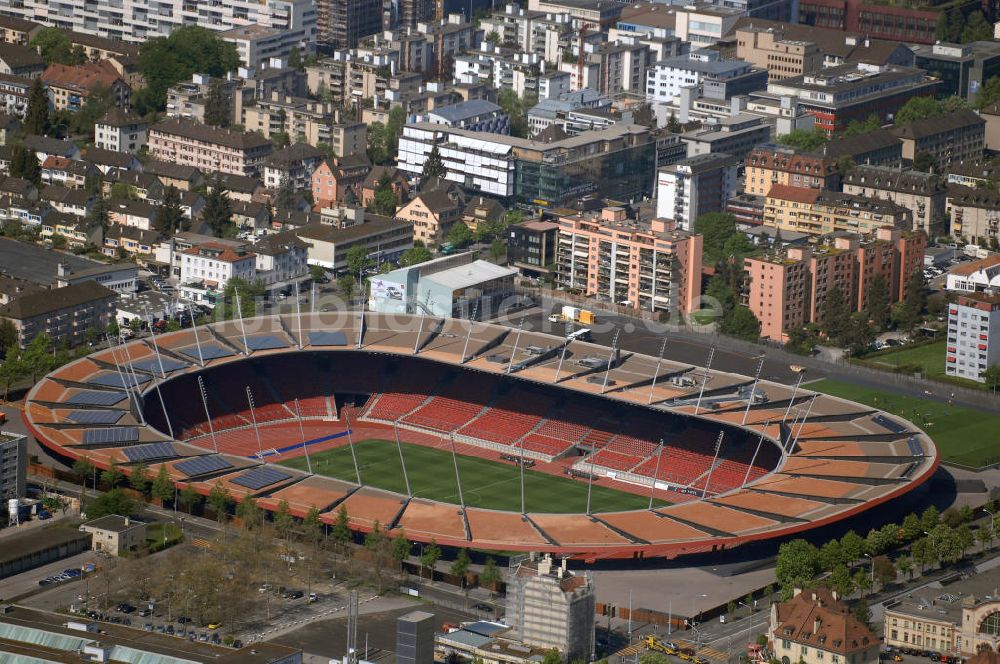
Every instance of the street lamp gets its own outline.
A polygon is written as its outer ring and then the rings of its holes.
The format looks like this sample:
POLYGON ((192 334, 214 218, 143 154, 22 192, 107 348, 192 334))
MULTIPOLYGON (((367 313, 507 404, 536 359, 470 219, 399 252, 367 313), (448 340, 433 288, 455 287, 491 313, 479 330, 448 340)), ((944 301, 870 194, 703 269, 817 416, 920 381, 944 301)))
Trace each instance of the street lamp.
POLYGON ((995 518, 996 514, 985 507, 983 507, 982 510, 991 516, 991 527, 990 525, 991 533, 995 531, 995 518))
POLYGON ((874 586, 874 558, 870 555, 866 553, 863 553, 863 556, 867 558, 871 561, 871 575, 870 573, 871 582, 874 586))

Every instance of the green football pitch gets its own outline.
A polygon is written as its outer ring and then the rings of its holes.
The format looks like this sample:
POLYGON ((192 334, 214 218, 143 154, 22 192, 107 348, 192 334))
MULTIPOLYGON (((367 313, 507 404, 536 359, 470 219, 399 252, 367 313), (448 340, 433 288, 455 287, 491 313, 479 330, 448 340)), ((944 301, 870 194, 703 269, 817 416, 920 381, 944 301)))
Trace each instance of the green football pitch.
MULTIPOLYGON (((459 455, 457 459, 464 501, 467 506, 520 512, 520 474, 517 466, 480 458, 459 455)), ((403 443, 402 448, 413 496, 431 500, 459 504, 459 498, 451 452, 403 443)), ((540 513, 581 513, 586 511, 588 484, 584 482, 525 469, 524 475, 526 511, 540 513)), ((354 444, 362 481, 365 485, 406 494, 406 487, 396 443, 388 441, 369 439, 354 444)), ((310 455, 314 473, 352 482, 357 481, 350 449, 344 446, 310 455)), ((639 495, 594 485, 591 498, 591 511, 600 512, 645 509, 649 504, 648 495, 639 495)), ((303 470, 307 469, 306 457, 302 456, 280 462, 284 465, 303 470)), ((662 506, 669 503, 656 500, 654 506, 662 506)))

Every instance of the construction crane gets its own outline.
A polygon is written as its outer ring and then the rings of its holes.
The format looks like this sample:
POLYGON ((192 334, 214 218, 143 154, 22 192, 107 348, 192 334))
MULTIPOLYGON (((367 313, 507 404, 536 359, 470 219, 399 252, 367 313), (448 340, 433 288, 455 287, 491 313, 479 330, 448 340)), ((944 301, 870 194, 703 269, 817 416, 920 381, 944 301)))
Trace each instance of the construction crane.
POLYGON ((586 23, 582 23, 579 30, 578 47, 577 74, 577 90, 581 90, 585 87, 583 84, 583 73, 585 58, 584 45, 584 41, 587 29, 586 23))

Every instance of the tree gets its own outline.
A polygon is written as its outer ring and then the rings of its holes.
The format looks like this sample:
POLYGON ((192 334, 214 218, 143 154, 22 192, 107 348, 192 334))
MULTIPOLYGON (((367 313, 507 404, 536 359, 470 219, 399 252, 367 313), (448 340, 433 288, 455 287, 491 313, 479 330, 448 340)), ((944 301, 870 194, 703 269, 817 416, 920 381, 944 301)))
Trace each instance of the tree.
POLYGON ((215 311, 217 318, 223 320, 233 319, 240 315, 244 318, 251 318, 256 315, 257 299, 263 297, 265 288, 260 279, 249 283, 242 279, 234 277, 228 280, 224 289, 222 299, 217 303, 215 311))
POLYGON ((927 303, 926 286, 922 271, 917 270, 907 282, 906 291, 902 301, 892 308, 892 317, 898 327, 908 330, 913 329, 919 322, 927 303))
POLYGON ((139 461, 131 470, 129 478, 129 483, 131 487, 141 494, 145 494, 149 490, 150 486, 149 469, 144 461, 139 461))
POLYGON ((823 571, 831 572, 837 567, 845 564, 846 562, 841 545, 839 540, 834 539, 823 544, 818 553, 818 559, 820 567, 823 571))
POLYGON ((32 81, 28 97, 28 104, 23 125, 25 132, 29 134, 45 135, 49 127, 49 98, 44 84, 40 78, 36 78, 32 81))
POLYGON ((681 133, 683 127, 677 118, 675 112, 671 111, 670 115, 668 118, 666 128, 671 133, 681 133))
POLYGON ((936 160, 931 153, 924 151, 918 151, 914 158, 912 166, 913 170, 928 173, 938 170, 938 165, 936 160))
POLYGON ((553 648, 546 652, 542 661, 542 664, 563 664, 563 659, 559 649, 553 648))
POLYGON ((215 236, 220 238, 231 236, 236 229, 232 221, 233 210, 228 193, 222 183, 221 178, 215 177, 210 180, 205 202, 202 218, 215 236))
POLYGON ((421 569, 425 568, 430 571, 430 580, 433 581, 434 575, 434 569, 441 556, 441 551, 433 538, 430 543, 426 545, 420 558, 421 569))
POLYGON ((925 509, 920 518, 921 527, 923 531, 931 531, 940 524, 940 515, 939 511, 935 506, 931 505, 925 509))
POLYGON ((11 386, 26 375, 26 370, 19 347, 15 346, 3 349, 5 356, 3 361, 0 365, 0 381, 3 385, 4 391, 4 400, 8 398, 11 386))
POLYGON ((368 210, 380 215, 390 217, 394 216, 399 203, 399 197, 393 185, 392 179, 386 173, 377 182, 374 195, 368 205, 368 210))
POLYGON ((263 527, 263 511, 257 504, 255 499, 251 495, 247 494, 236 506, 236 516, 240 521, 242 529, 248 531, 257 529, 263 527))
POLYGON ((828 580, 830 587, 836 591, 841 596, 846 596, 853 592, 855 585, 854 580, 849 570, 845 565, 841 564, 834 568, 828 580))
POLYGON ((912 580, 914 568, 913 559, 908 556, 901 556, 897 559, 896 564, 899 572, 905 575, 912 580))
POLYGON ((372 266, 373 262, 369 255, 367 247, 360 245, 355 245, 348 250, 345 261, 347 273, 353 276, 359 276, 372 266))
POLYGON ((472 232, 464 222, 460 221, 456 221, 451 227, 447 236, 447 242, 458 248, 464 247, 473 242, 474 237, 472 232))
POLYGON ((55 63, 69 65, 78 65, 83 63, 85 59, 80 57, 80 51, 74 51, 72 42, 64 30, 52 27, 44 27, 31 40, 29 46, 38 51, 47 66, 55 63))
POLYGON ((164 190, 163 201, 156 211, 155 225, 157 230, 167 237, 171 237, 178 232, 189 229, 190 221, 184 216, 180 191, 174 185, 168 185, 164 190))
POLYGON ((133 103, 140 115, 165 108, 167 88, 181 81, 189 79, 194 73, 203 73, 215 78, 224 78, 227 73, 237 69, 240 61, 235 44, 225 42, 214 32, 198 26, 187 26, 173 30, 169 36, 150 39, 141 44, 138 66, 146 82, 146 86, 133 95, 133 103))
POLYGON ((425 182, 432 178, 442 178, 447 175, 447 170, 444 165, 436 144, 432 148, 432 149, 425 162, 421 174, 421 182, 425 182))
POLYGON ((492 557, 487 557, 484 563, 483 569, 479 575, 479 584, 486 586, 493 588, 502 581, 502 573, 492 557))
POLYGON ((275 194, 274 204, 276 209, 283 210, 292 209, 298 197, 293 182, 286 176, 282 176, 277 190, 275 194))
POLYGON ((978 92, 975 102, 975 106, 980 109, 985 108, 1000 99, 1000 77, 994 76, 986 80, 978 92))
POLYGON ((101 483, 110 489, 114 488, 124 479, 124 475, 121 471, 117 462, 112 462, 108 469, 101 472, 101 483))
POLYGON ((819 569, 819 560, 818 551, 815 546, 802 539, 796 539, 780 545, 776 567, 776 576, 778 581, 784 589, 803 587, 814 578, 819 569))
POLYGON ((228 506, 232 502, 228 490, 218 482, 211 490, 207 499, 208 504, 216 515, 217 520, 220 524, 226 519, 228 506))
POLYGON ((961 34, 960 43, 966 44, 977 41, 992 41, 994 35, 993 26, 988 23, 981 10, 975 10, 965 17, 965 24, 961 34))
POLYGON ((415 243, 413 247, 404 251, 400 257, 399 262, 400 267, 407 267, 428 261, 433 258, 433 254, 424 246, 415 243))
POLYGON ((337 279, 338 287, 343 298, 349 301, 353 297, 357 280, 353 275, 348 273, 343 275, 337 279))
POLYGON ((736 234, 736 219, 732 214, 719 212, 711 212, 699 216, 695 221, 694 230, 703 236, 703 262, 708 265, 716 265, 722 261, 725 256, 725 247, 727 240, 736 234))
POLYGON ((194 506, 198 500, 198 494, 189 481, 184 486, 180 492, 179 497, 179 503, 191 514, 194 506))
POLYGON ((106 232, 110 225, 109 208, 107 200, 99 195, 95 199, 95 201, 87 215, 87 220, 92 224, 100 227, 106 232))
POLYGON ((507 244, 501 239, 498 238, 491 241, 489 250, 491 256, 495 262, 499 262, 502 257, 507 253, 507 244))
POLYGON ((989 526, 985 526, 979 528, 976 532, 977 539, 981 546, 983 551, 985 551, 989 548, 991 548, 995 537, 993 530, 989 526))
POLYGON ((864 549, 864 540, 855 531, 850 530, 840 539, 840 545, 843 553, 844 559, 847 564, 852 564, 860 558, 864 549))
POLYGON ((748 307, 741 305, 737 305, 728 316, 723 317, 718 329, 720 333, 737 338, 749 341, 755 341, 760 338, 761 323, 756 316, 748 307))
POLYGON ((11 149, 10 176, 22 178, 32 183, 37 187, 40 183, 41 177, 41 169, 34 151, 27 148, 22 143, 15 143, 11 149))
POLYGON ((300 50, 296 47, 291 50, 287 63, 288 68, 300 71, 304 71, 304 64, 300 50))
POLYGON ((139 503, 131 498, 121 488, 115 488, 96 497, 85 505, 85 511, 88 519, 94 519, 110 515, 116 515, 129 517, 137 514, 140 509, 139 503))
POLYGON ((403 564, 409 556, 412 546, 410 542, 406 537, 405 532, 401 529, 397 535, 393 539, 391 547, 391 555, 393 559, 397 564, 400 571, 402 572, 403 564))
POLYGON ((854 572, 853 580, 856 587, 861 591, 862 597, 866 591, 871 592, 873 582, 869 573, 868 570, 863 569, 859 569, 854 572))
POLYGON ((871 611, 866 600, 860 599, 855 605, 852 610, 854 617, 860 622, 871 629, 871 622, 872 618, 871 611))
POLYGON ((873 563, 875 576, 880 586, 884 588, 890 583, 894 582, 897 576, 897 568, 887 556, 876 556, 873 563))
POLYGON ((467 550, 463 547, 459 552, 456 558, 452 563, 450 570, 451 575, 460 577, 461 581, 461 586, 464 590, 466 581, 465 577, 468 572, 471 562, 467 550))
POLYGON ((839 286, 834 286, 827 293, 820 310, 820 322, 821 328, 828 336, 832 340, 838 343, 842 342, 849 323, 850 313, 850 306, 844 293, 839 286))
POLYGON ((367 154, 370 161, 376 165, 385 163, 389 160, 387 132, 385 125, 380 122, 372 122, 367 129, 367 154))
POLYGON ((295 521, 290 512, 290 507, 287 500, 280 500, 277 511, 273 515, 273 520, 275 529, 279 537, 287 542, 295 526, 295 521))
POLYGON ((855 120, 851 121, 846 129, 837 136, 841 137, 849 137, 864 134, 880 129, 882 125, 881 121, 877 115, 871 114, 863 121, 855 120))
POLYGON ((364 543, 365 548, 372 554, 373 559, 372 566, 376 579, 378 593, 382 593, 382 574, 385 563, 390 554, 388 539, 377 520, 376 520, 371 531, 366 535, 364 543))
POLYGON ((407 118, 402 106, 394 106, 389 112, 385 126, 385 141, 387 156, 390 160, 396 160, 398 151, 398 143, 401 136, 407 118))
POLYGON ((81 500, 86 496, 87 480, 92 480, 96 468, 90 458, 85 456, 74 461, 72 468, 74 474, 82 485, 81 500))
POLYGON ((956 531, 957 545, 963 558, 967 555, 969 550, 973 545, 975 541, 975 536, 968 524, 961 524, 956 531))
POLYGON ((888 285, 883 275, 879 274, 872 279, 867 293, 866 314, 872 325, 878 331, 885 330, 890 321, 891 305, 890 306, 888 285))
POLYGON ((13 323, 9 318, 0 319, 0 357, 5 357, 9 350, 16 350, 18 347, 18 335, 17 330, 13 323))
POLYGON ((800 129, 796 129, 788 134, 779 135, 777 138, 778 143, 790 146, 806 152, 811 152, 816 150, 828 141, 829 139, 825 131, 818 127, 814 127, 812 130, 800 129))
POLYGON ((930 96, 920 96, 911 98, 895 115, 894 122, 897 127, 903 126, 913 122, 935 116, 941 114, 942 108, 936 99, 930 96))
POLYGON ((157 474, 152 483, 152 496, 160 500, 162 505, 173 498, 175 494, 175 486, 173 481, 167 471, 166 465, 161 465, 157 474))
POLYGON ((352 538, 348 513, 345 505, 342 504, 338 509, 336 522, 335 522, 331 531, 331 535, 335 543, 340 547, 342 551, 345 551, 352 538))

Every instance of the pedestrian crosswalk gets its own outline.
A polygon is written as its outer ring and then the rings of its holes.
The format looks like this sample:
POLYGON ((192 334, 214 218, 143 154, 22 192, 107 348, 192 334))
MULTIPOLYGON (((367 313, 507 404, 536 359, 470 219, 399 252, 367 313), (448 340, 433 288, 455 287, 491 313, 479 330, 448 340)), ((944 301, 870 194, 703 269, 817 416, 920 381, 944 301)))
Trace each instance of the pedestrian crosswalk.
POLYGON ((212 549, 212 544, 210 541, 203 538, 192 538, 191 542, 193 546, 205 549, 212 549))

